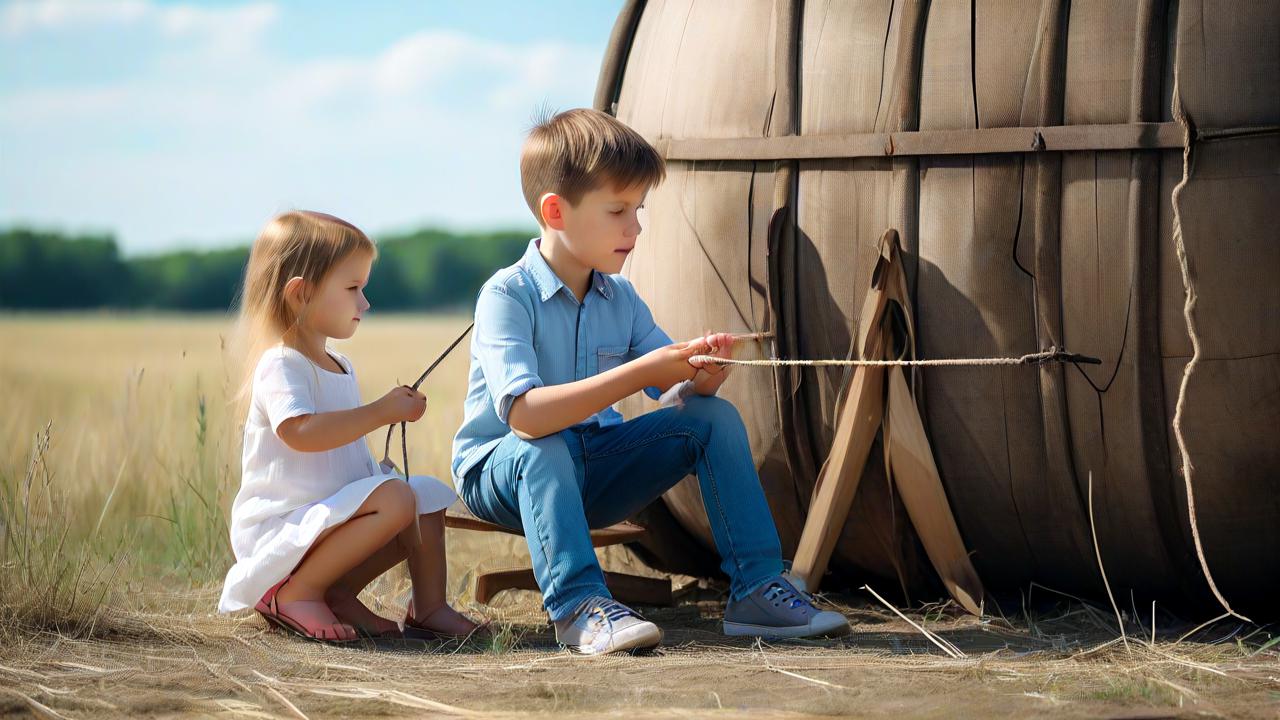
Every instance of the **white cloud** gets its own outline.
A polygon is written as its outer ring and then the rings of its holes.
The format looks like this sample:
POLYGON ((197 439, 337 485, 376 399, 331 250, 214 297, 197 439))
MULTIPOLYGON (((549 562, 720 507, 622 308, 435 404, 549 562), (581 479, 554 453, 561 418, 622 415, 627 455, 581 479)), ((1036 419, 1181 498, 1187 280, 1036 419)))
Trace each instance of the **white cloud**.
POLYGON ((39 30, 57 30, 79 25, 130 24, 138 22, 155 9, 145 0, 15 0, 0 9, 0 32, 11 36, 39 30))
POLYGON ((107 29, 111 27, 149 25, 172 37, 218 38, 224 41, 236 37, 258 34, 274 21, 279 9, 272 3, 259 2, 228 8, 208 8, 191 5, 162 6, 146 0, 13 0, 0 10, 0 32, 12 36, 36 32, 55 32, 88 27, 107 29))
POLYGON ((273 5, 256 3, 217 9, 123 1, 113 14, 64 2, 5 5, 0 22, 6 33, 128 22, 157 41, 145 69, 117 82, 88 87, 20 87, 0 95, 0 147, 0 225, 19 220, 117 229, 125 246, 135 251, 161 247, 181 238, 200 245, 249 238, 270 212, 303 205, 344 214, 371 231, 431 221, 465 225, 527 224, 518 182, 517 153, 534 106, 544 102, 560 107, 588 104, 602 49, 551 42, 504 43, 444 29, 421 29, 369 55, 284 58, 268 42, 279 13, 273 5))

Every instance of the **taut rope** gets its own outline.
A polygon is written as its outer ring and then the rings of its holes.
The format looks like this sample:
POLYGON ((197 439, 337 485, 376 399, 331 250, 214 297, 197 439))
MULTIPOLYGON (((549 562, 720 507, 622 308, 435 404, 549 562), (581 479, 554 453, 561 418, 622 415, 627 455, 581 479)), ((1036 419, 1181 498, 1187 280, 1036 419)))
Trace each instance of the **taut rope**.
POLYGON ((1038 365, 1052 362, 1069 363, 1102 364, 1100 359, 1059 350, 1052 347, 1045 351, 1013 357, 922 359, 912 360, 836 359, 779 359, 739 360, 706 355, 696 355, 690 360, 727 365, 762 367, 797 366, 819 367, 826 366, 866 366, 877 367, 900 366, 931 367, 964 366, 1001 366, 1038 365))

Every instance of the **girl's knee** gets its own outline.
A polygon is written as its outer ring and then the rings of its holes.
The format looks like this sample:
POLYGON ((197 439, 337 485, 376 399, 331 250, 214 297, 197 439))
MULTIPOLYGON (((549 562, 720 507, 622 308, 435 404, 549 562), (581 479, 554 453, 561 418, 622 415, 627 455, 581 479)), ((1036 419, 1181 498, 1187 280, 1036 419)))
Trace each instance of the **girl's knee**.
POLYGON ((415 521, 417 514, 417 501, 415 493, 409 484, 401 479, 392 479, 383 482, 373 492, 369 498, 374 501, 374 510, 389 523, 403 528, 415 521))

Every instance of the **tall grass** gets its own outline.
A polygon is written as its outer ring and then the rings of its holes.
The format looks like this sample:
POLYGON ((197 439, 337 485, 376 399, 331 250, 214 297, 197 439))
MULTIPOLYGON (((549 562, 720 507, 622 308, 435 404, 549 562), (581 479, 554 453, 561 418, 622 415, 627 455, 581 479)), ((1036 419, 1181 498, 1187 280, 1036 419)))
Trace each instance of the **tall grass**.
MULTIPOLYGON (((220 341, 228 321, 221 317, 0 316, 0 332, 11 349, 0 355, 0 382, 5 396, 0 415, 0 577, 0 626, 81 635, 98 631, 111 608, 141 602, 137 589, 180 590, 215 587, 233 561, 227 530, 229 508, 239 483, 241 418, 233 416, 229 378, 236 375, 220 341)), ((375 397, 410 376, 466 324, 462 317, 382 317, 366 325, 354 341, 338 346, 353 358, 364 398, 375 397)), ((424 388, 431 402, 428 417, 410 429, 411 462, 415 470, 447 477, 449 442, 459 419, 466 367, 464 354, 449 360, 424 388)), ((478 560, 456 544, 449 554, 455 580, 478 560)), ((489 547, 485 556, 510 554, 510 548, 489 547)))
POLYGON ((48 630, 74 636, 94 633, 108 607, 115 577, 127 560, 127 554, 119 548, 103 552, 104 546, 91 542, 97 533, 86 536, 74 532, 75 525, 64 491, 49 462, 53 423, 48 423, 34 435, 26 468, 22 476, 0 475, 0 587, 5 588, 0 598, 0 629, 48 630))

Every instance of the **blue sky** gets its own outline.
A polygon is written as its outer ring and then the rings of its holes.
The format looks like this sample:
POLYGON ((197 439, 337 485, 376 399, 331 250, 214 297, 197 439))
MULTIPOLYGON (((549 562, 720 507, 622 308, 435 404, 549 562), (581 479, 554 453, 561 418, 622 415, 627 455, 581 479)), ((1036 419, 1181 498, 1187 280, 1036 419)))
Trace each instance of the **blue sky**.
POLYGON ((331 211, 376 234, 430 224, 459 228, 531 227, 519 189, 518 150, 532 114, 542 103, 561 108, 590 105, 603 48, 623 0, 323 1, 0 0, 0 225, 24 224, 70 231, 113 231, 127 255, 182 247, 215 247, 249 240, 272 213, 296 207, 331 211))

